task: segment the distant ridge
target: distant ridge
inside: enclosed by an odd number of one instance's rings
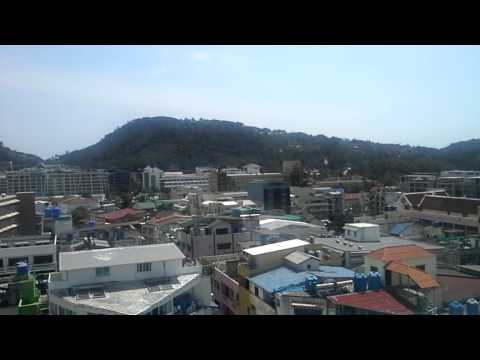
[[[39,164],[43,161],[40,157],[33,155],[15,151],[9,148],[4,146],[2,142],[0,142],[0,170],[10,170],[9,162],[11,161],[14,169],[16,169],[30,166],[34,166]]]
[[[118,128],[94,145],[60,156],[58,161],[83,167],[136,169],[149,165],[155,165],[167,170],[192,169],[196,166],[237,166],[251,162],[260,164],[267,170],[280,171],[283,160],[299,159],[304,161],[305,166],[318,168],[332,176],[339,175],[347,167],[352,167],[351,172],[389,183],[397,179],[400,174],[411,172],[429,172],[447,169],[480,169],[480,139],[474,139],[449,145],[443,149],[393,144],[384,144],[367,141],[343,139],[321,135],[310,135],[300,132],[288,133],[284,131],[248,126],[238,122],[198,119],[180,119],[159,116],[135,119]],[[328,159],[328,166],[323,162]]]

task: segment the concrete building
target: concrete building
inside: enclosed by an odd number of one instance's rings
[[[33,235],[41,233],[41,218],[37,217],[35,213],[35,205],[33,193],[18,193],[15,195],[0,195],[0,238],[5,236],[10,237],[16,235],[26,236],[27,235]]]
[[[99,169],[89,169],[69,168],[62,166],[45,166],[34,168],[27,168],[20,170],[6,172],[7,190],[7,194],[14,194],[18,192],[32,192],[37,196],[72,195],[81,195],[104,194],[108,192],[108,174],[105,170]]]
[[[247,173],[243,170],[238,171],[232,171],[228,169],[222,169],[210,175],[210,181],[211,191],[229,192],[247,191],[249,182],[256,180],[264,180],[267,182],[283,182],[284,180],[283,174],[279,173]]]
[[[344,228],[345,231],[344,236],[330,237],[315,237],[311,248],[322,252],[322,260],[325,264],[335,266],[342,266],[351,269],[357,269],[363,265],[365,260],[365,256],[372,251],[393,246],[406,245],[417,245],[424,249],[435,253],[441,255],[445,248],[431,243],[409,240],[394,236],[380,236],[379,225],[371,224],[356,224],[346,224]]]
[[[49,234],[44,235],[7,237],[0,240],[0,276],[11,275],[16,274],[16,263],[26,261],[29,265],[32,271],[38,273],[56,271],[56,237]]]
[[[406,193],[423,192],[431,190],[436,189],[436,182],[437,174],[427,173],[415,173],[413,174],[405,175],[400,178],[400,188],[402,192]]]
[[[344,212],[344,208],[343,191],[338,190],[330,187],[291,187],[290,190],[294,196],[293,203],[294,212],[302,215],[306,220],[311,222],[315,219],[327,219],[333,216],[341,216]]]
[[[243,216],[237,216],[199,217],[186,222],[182,224],[182,229],[177,232],[177,241],[184,254],[193,259],[201,257],[221,255],[234,253],[240,251],[239,243],[254,241],[252,230],[258,226],[258,214]]]
[[[441,306],[442,301],[440,285],[436,280],[437,267],[436,256],[432,253],[416,245],[402,245],[379,249],[371,252],[365,258],[365,271],[379,272],[383,286],[397,290],[397,292],[403,292],[406,298],[413,297],[412,292],[405,291],[405,288],[419,292],[426,298],[431,306]]]
[[[109,172],[109,189],[110,193],[117,193],[128,192],[131,190],[131,186],[130,182],[131,176],[130,172],[126,170],[113,170]]]
[[[182,172],[166,172],[158,168],[147,166],[143,172],[143,192],[159,192],[173,189],[177,187],[188,186],[196,186],[205,189],[209,189],[209,174],[185,174]]]
[[[0,197],[0,237],[11,236],[17,234],[20,220],[19,221],[20,214],[19,209],[20,200],[14,195],[8,195],[2,194]]]
[[[326,227],[298,221],[292,221],[288,220],[267,218],[268,219],[260,219],[258,229],[253,230],[255,241],[260,245],[264,245],[276,242],[297,239],[309,241],[312,236],[314,237],[329,236]]]
[[[250,174],[260,174],[261,172],[261,166],[256,164],[250,163],[245,165],[241,168],[245,173]]]
[[[166,212],[158,214],[153,218],[147,221],[141,228],[141,233],[145,238],[146,242],[151,244],[171,242],[176,240],[176,232],[171,229],[175,227],[180,229],[183,222],[191,220],[191,217],[180,214],[173,211],[166,211]]]
[[[286,214],[290,214],[290,189],[287,183],[283,182],[268,182],[264,180],[254,180],[248,184],[248,198],[255,203],[257,208],[260,210],[283,210]]]
[[[61,253],[59,259],[59,272],[49,275],[49,292],[50,314],[61,314],[92,315],[96,314],[113,315],[152,315],[191,314],[209,306],[211,289],[209,277],[202,276],[202,266],[184,266],[184,255],[173,243],[133,247]]]

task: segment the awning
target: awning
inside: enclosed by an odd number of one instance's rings
[[[416,268],[410,266],[402,262],[398,261],[392,261],[387,265],[386,269],[396,273],[403,274],[407,276],[421,288],[424,289],[435,288],[440,287],[439,283],[429,274],[423,271]]]

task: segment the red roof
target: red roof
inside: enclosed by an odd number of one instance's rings
[[[344,200],[356,200],[361,198],[361,193],[344,193]]]
[[[398,273],[406,275],[417,284],[420,288],[424,289],[440,287],[439,283],[429,274],[421,270],[417,269],[399,261],[392,261],[387,265],[386,269],[396,273]]]
[[[343,305],[360,309],[373,311],[385,314],[398,315],[410,315],[414,314],[413,312],[397,300],[387,292],[383,290],[377,291],[369,291],[362,293],[354,293],[327,297],[329,301],[336,305]]]
[[[104,219],[108,221],[113,221],[121,219],[129,215],[134,216],[143,213],[143,211],[139,211],[129,208],[124,208],[126,209],[122,209],[115,211],[99,215],[97,217]]]
[[[387,247],[372,251],[367,255],[368,257],[382,261],[386,263],[386,262],[398,260],[406,260],[418,258],[433,257],[431,256],[435,256],[421,247],[417,245],[401,245],[397,246],[393,246]]]

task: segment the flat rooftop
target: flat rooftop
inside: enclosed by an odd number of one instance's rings
[[[118,282],[112,283],[91,285],[92,290],[101,287],[105,290],[105,297],[101,297],[95,298],[91,296],[87,299],[77,299],[76,294],[76,289],[89,289],[88,285],[76,288],[57,290],[52,291],[54,295],[61,298],[66,301],[74,304],[78,307],[85,306],[84,310],[88,312],[89,307],[103,310],[119,314],[130,315],[135,315],[144,312],[156,304],[159,305],[162,301],[165,302],[172,300],[174,296],[180,295],[183,291],[187,291],[199,281],[201,274],[196,273],[192,274],[182,275],[171,278],[168,284],[159,285],[161,290],[157,291],[150,291],[151,284],[155,282],[155,279],[127,282]]]
[[[292,240],[284,241],[266,245],[260,246],[255,247],[244,250],[244,252],[248,254],[253,256],[265,254],[294,248],[298,247],[303,246],[309,245],[309,243],[305,241],[298,239],[294,239]]]
[[[344,252],[350,252],[367,253],[371,251],[391,246],[410,245],[417,245],[426,250],[441,250],[445,247],[429,243],[404,239],[393,236],[381,237],[379,242],[358,242],[347,240],[342,237],[337,238],[333,237],[327,238],[314,238],[314,245],[321,245],[334,250]]]
[[[110,266],[160,261],[184,259],[185,257],[178,247],[173,243],[123,247],[105,249],[78,251],[64,253],[60,253],[59,258],[59,270],[63,271]]]
[[[348,223],[344,225],[349,227],[366,228],[375,228],[380,226],[378,224],[364,223]]]

